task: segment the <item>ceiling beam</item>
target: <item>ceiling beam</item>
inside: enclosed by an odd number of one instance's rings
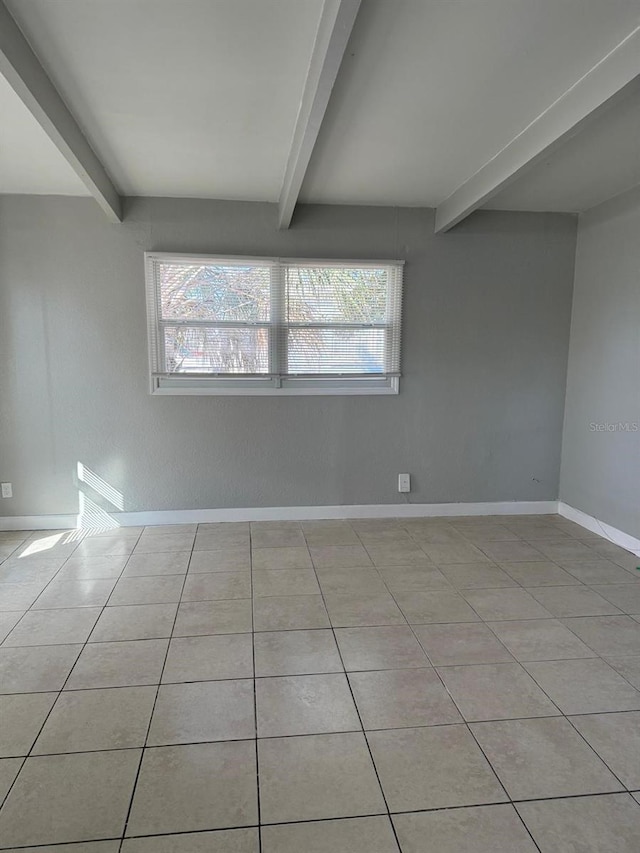
[[[0,0],[0,72],[4,77],[113,223],[122,221],[122,207],[119,195],[104,167],[98,158],[31,47],[4,3]]]
[[[436,208],[435,233],[445,232],[457,224],[582,129],[585,124],[613,103],[640,76],[640,26],[632,32],[493,157]]]
[[[339,70],[355,21],[362,0],[325,0],[321,15],[286,166],[279,202],[278,227],[285,230],[289,227],[304,179]]]

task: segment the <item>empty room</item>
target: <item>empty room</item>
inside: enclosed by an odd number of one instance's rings
[[[640,849],[640,0],[0,0],[0,853],[638,853]]]

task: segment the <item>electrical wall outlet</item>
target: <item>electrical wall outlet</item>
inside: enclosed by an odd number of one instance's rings
[[[398,491],[401,493],[406,493],[410,492],[411,488],[410,481],[410,473],[398,474]]]
[[[13,498],[12,487],[11,483],[0,483],[1,490],[1,494],[2,498]]]

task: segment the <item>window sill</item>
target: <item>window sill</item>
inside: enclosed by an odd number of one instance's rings
[[[177,377],[160,377],[156,376],[151,379],[150,394],[155,395],[171,395],[252,396],[330,396],[397,395],[399,391],[399,377],[355,378],[351,379],[343,377],[310,379],[306,378],[297,379],[289,378],[279,380],[269,377],[263,378],[228,379],[181,376]]]

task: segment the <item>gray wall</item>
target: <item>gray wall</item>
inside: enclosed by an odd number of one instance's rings
[[[318,206],[300,207],[290,231],[278,232],[274,205],[167,199],[128,199],[126,223],[110,226],[91,199],[0,197],[0,479],[14,482],[14,499],[0,503],[0,515],[77,512],[76,462],[83,462],[124,494],[125,510],[403,502],[396,489],[398,472],[413,474],[412,502],[427,502],[553,499],[557,498],[576,225],[570,216],[489,212],[477,214],[448,235],[434,236],[432,210]],[[151,397],[148,392],[143,265],[143,250],[350,258],[406,258],[403,372],[400,396],[260,398],[206,397]]]
[[[562,458],[560,496],[563,501],[636,537],[640,537],[640,188],[583,216],[579,224]],[[636,425],[636,432],[619,430],[618,423]],[[600,431],[593,426],[607,424],[614,426]]]

